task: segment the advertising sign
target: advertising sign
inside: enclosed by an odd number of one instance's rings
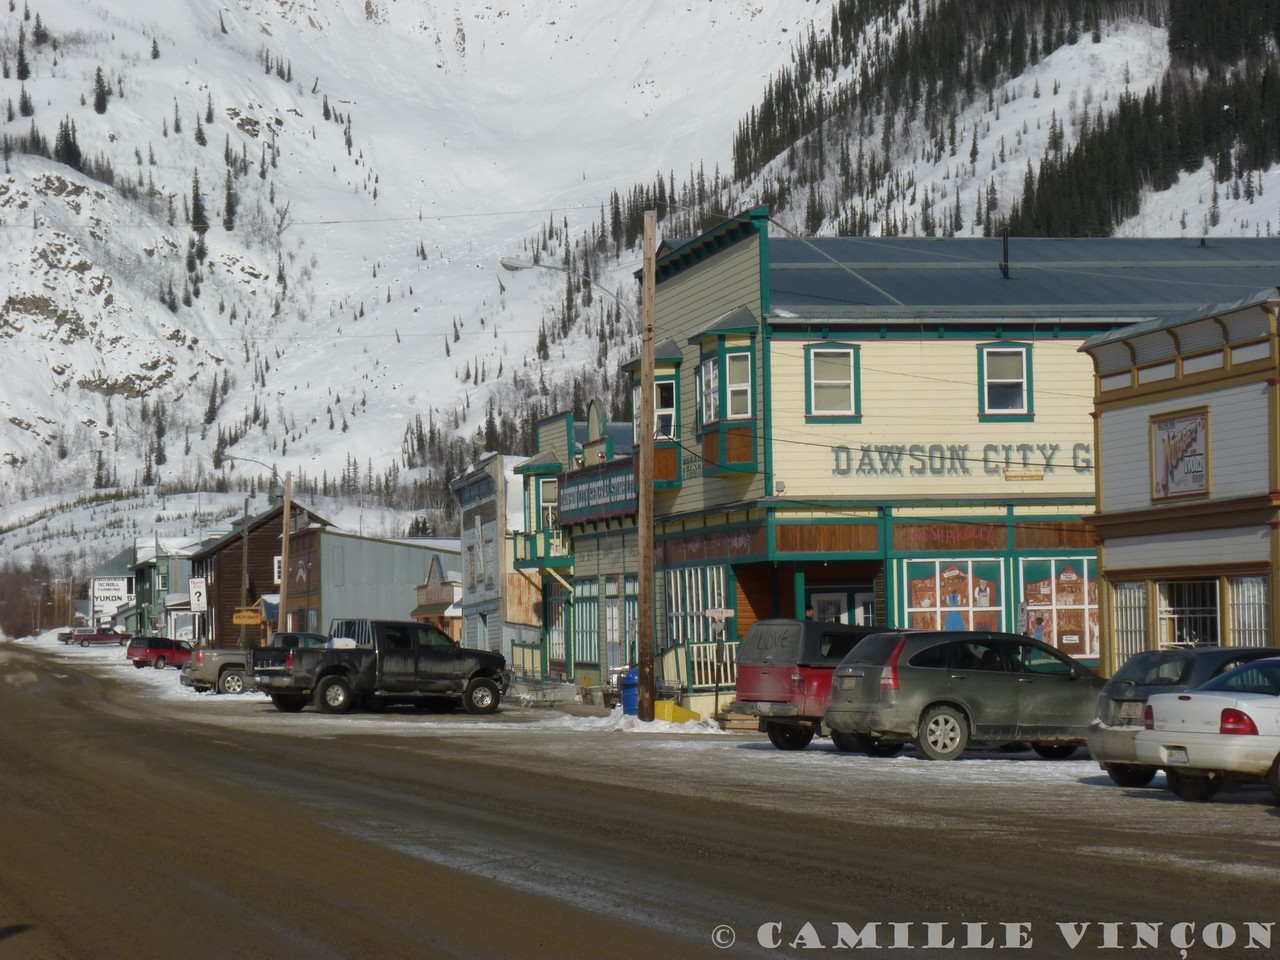
[[[95,607],[99,608],[112,607],[125,603],[132,599],[128,592],[128,578],[95,578],[93,582],[93,598]]]
[[[1152,500],[1205,495],[1209,492],[1208,429],[1208,409],[1201,409],[1151,419]]]

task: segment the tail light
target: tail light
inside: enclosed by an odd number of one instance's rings
[[[1143,717],[1144,729],[1150,730],[1154,730],[1154,717],[1152,708],[1149,704],[1145,707]]]
[[[880,679],[880,688],[884,690],[898,690],[900,687],[898,667],[899,659],[905,647],[906,639],[902,638],[898,642],[883,667]]]
[[[1258,735],[1258,730],[1254,721],[1249,715],[1235,708],[1226,708],[1221,711],[1219,733],[1224,734],[1249,735]]]
[[[294,657],[294,652],[291,648],[286,655],[285,666],[286,670],[293,670],[295,662]]]
[[[202,665],[204,664],[204,660],[205,658],[203,649],[196,652],[196,660],[197,664]]]

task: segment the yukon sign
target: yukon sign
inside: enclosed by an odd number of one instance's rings
[[[93,601],[94,609],[98,611],[112,611],[133,601],[133,596],[129,591],[129,578],[95,578],[93,582]]]

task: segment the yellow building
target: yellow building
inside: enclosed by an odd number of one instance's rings
[[[1274,596],[1280,564],[1280,471],[1280,357],[1276,337],[1280,298],[1272,286],[1239,300],[1142,323],[1088,339],[1081,348],[1095,363],[1098,482],[1097,513],[1091,520],[1101,539],[1100,555],[1104,585],[1102,667],[1109,674],[1137,650],[1205,644],[1270,646],[1280,630]]]
[[[729,637],[740,636],[760,617],[800,616],[812,605],[818,618],[913,627],[998,629],[1037,635],[1089,663],[1099,660],[1098,573],[1094,534],[1081,519],[1094,511],[1093,377],[1089,358],[1078,351],[1085,339],[1269,283],[1280,266],[1280,241],[1072,239],[797,238],[773,228],[767,208],[756,208],[689,241],[667,238],[657,253],[655,389],[655,549],[658,650],[664,678],[675,676],[691,700],[706,690],[716,646],[710,610],[732,609]]]

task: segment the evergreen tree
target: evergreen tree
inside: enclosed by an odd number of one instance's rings
[[[236,199],[231,171],[227,170],[225,176],[224,210],[223,225],[225,230],[231,231],[235,228]]]
[[[30,77],[30,68],[26,57],[25,48],[25,28],[20,24],[16,60],[16,68],[15,77],[20,81],[24,81]]]
[[[32,102],[24,84],[20,88],[18,108],[21,116],[26,117],[31,117],[34,113],[34,108]]]
[[[207,139],[199,115],[196,116],[196,125],[194,135],[194,139],[197,144],[201,146],[207,145]]]
[[[47,29],[43,24],[39,13],[36,13],[32,34],[32,41],[35,46],[40,46],[49,41],[50,35]]]
[[[109,90],[102,72],[101,67],[96,68],[93,92],[93,107],[96,113],[102,114],[106,113]]]
[[[191,197],[191,208],[190,215],[192,228],[201,238],[208,229],[209,225],[204,203],[200,188],[198,170],[194,170]]]
[[[151,49],[151,59],[159,59],[160,55],[157,40],[153,38]]]

